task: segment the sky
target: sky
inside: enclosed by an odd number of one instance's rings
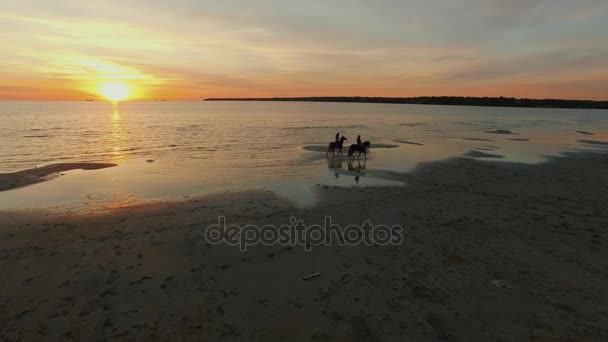
[[[76,100],[101,98],[98,88],[105,82],[119,82],[129,86],[131,99],[197,100],[209,97],[331,96],[495,96],[608,100],[608,0],[333,0],[316,1],[225,0],[219,1],[193,0],[87,0],[5,0],[0,3],[0,99],[39,100]]]

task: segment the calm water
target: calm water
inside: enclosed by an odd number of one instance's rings
[[[581,142],[581,140],[608,141],[608,110],[529,109],[369,104],[253,102],[124,102],[115,107],[105,102],[11,102],[0,102],[0,172],[11,172],[52,163],[72,161],[106,161],[118,163],[118,167],[94,171],[71,171],[52,181],[0,193],[0,209],[49,207],[54,208],[95,209],[159,199],[172,199],[234,189],[261,187],[271,189],[301,205],[311,204],[314,200],[314,184],[347,186],[390,185],[397,183],[380,177],[383,171],[407,171],[420,162],[458,156],[473,150],[502,158],[483,158],[498,161],[540,162],[544,156],[577,149],[600,149],[603,145]],[[350,165],[344,160],[325,157],[325,147],[338,131],[349,139],[345,145],[354,142],[358,134],[373,143],[368,161]],[[484,133],[496,129],[512,130],[514,135]],[[581,134],[576,131],[589,131],[596,135]]]

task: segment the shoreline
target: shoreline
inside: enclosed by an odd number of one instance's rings
[[[277,97],[255,98],[207,98],[202,101],[207,102],[229,101],[248,102],[295,102],[350,103],[395,104],[431,105],[448,106],[494,107],[519,108],[538,108],[561,109],[597,109],[604,110],[608,109],[608,101],[596,100],[547,99],[512,98],[506,97],[475,97],[453,96],[430,96],[408,97],[380,97],[358,96],[313,96],[311,97]]]
[[[105,168],[118,166],[118,164],[110,163],[80,162],[74,163],[56,163],[10,173],[0,173],[0,192],[14,189],[31,185],[52,179],[61,175],[61,172],[64,172],[77,169],[88,170],[95,170]]]
[[[178,202],[161,202],[117,209],[100,214],[52,213],[41,211],[3,212],[0,216],[0,270],[5,278],[0,283],[0,318],[4,323],[4,339],[169,339],[245,339],[394,340],[600,339],[608,339],[608,234],[605,230],[608,180],[608,156],[602,153],[584,152],[551,157],[541,164],[482,161],[460,157],[420,164],[414,171],[394,175],[407,185],[400,187],[318,187],[319,199],[312,208],[299,208],[270,191],[256,190],[211,195]],[[301,246],[254,246],[244,253],[234,246],[213,245],[203,240],[203,228],[216,222],[221,214],[229,224],[286,224],[291,216],[321,225],[325,215],[332,215],[333,222],[344,226],[370,220],[377,224],[400,224],[406,229],[404,243],[398,246],[315,246],[309,253]],[[319,276],[306,281],[301,278],[319,272]]]

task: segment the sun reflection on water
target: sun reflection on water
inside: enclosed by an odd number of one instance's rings
[[[125,138],[125,136],[121,126],[121,116],[118,107],[116,103],[114,103],[112,109],[111,124],[110,139],[111,147],[112,145],[111,161],[115,163],[125,159],[125,154],[123,150],[123,145]]]

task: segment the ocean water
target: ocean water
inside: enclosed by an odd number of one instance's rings
[[[546,156],[580,150],[605,150],[608,139],[608,110],[533,109],[382,104],[272,102],[125,102],[114,105],[104,102],[22,102],[0,101],[0,173],[11,172],[54,163],[74,161],[109,162],[118,163],[118,167],[92,171],[72,170],[50,181],[22,188],[0,192],[0,210],[36,208],[94,210],[156,200],[179,199],[216,192],[253,188],[271,189],[302,207],[314,203],[316,184],[344,186],[393,185],[402,184],[386,177],[388,171],[405,172],[422,162],[465,155],[498,162],[509,161],[532,163],[542,162]],[[372,143],[368,158],[348,163],[347,158],[325,158],[326,145],[335,138],[336,131],[347,137],[344,154],[359,134]],[[515,134],[487,133],[496,130],[508,130]]]

